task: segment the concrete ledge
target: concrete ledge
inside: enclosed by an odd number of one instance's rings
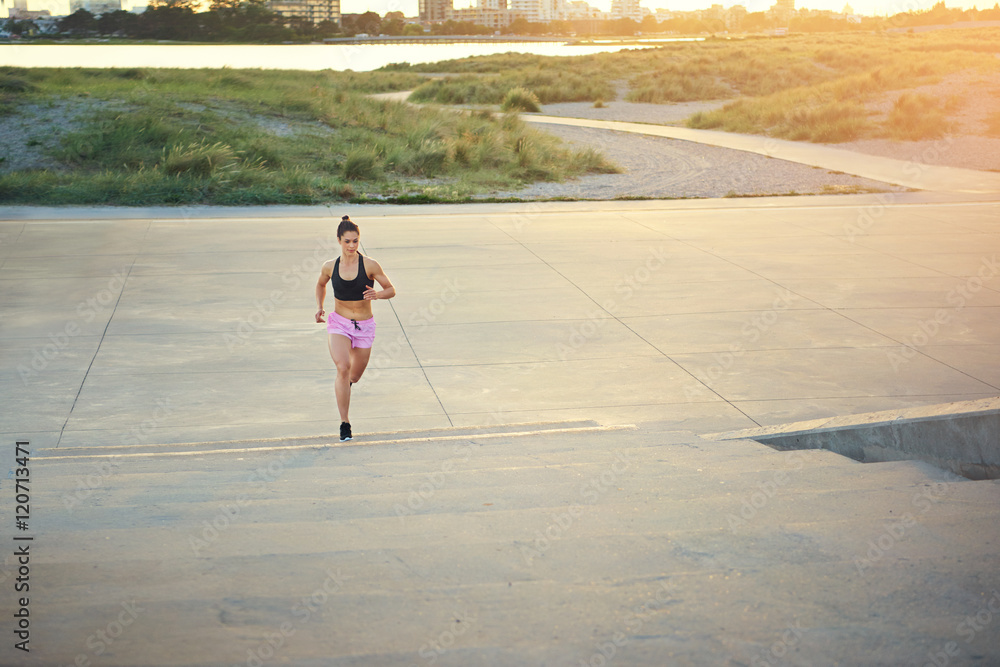
[[[846,416],[707,435],[702,437],[713,440],[751,439],[782,450],[826,449],[862,462],[878,462],[915,459],[924,461],[971,479],[1000,479],[1000,397]]]

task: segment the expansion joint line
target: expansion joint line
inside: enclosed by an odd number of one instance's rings
[[[528,253],[534,256],[544,265],[563,278],[586,298],[596,305],[599,309],[608,314],[610,318],[625,328],[655,351],[693,379],[703,385],[706,389],[731,406],[759,426],[758,422],[727,400],[716,391],[703,383],[689,371],[623,321],[616,315],[608,310],[585,290],[525,245],[525,243],[513,237],[510,233],[491,222],[499,230],[520,246]],[[658,234],[663,234],[655,230],[650,230]]]
[[[818,306],[817,310],[823,310],[843,318],[875,335],[892,340],[902,346],[906,346],[906,343],[889,334],[877,330],[870,326],[863,323],[832,307],[821,304],[751,269],[744,267],[728,258],[692,244],[682,239],[678,239],[668,236],[668,238],[728,263],[793,294],[797,297],[812,302]],[[930,360],[948,367],[960,374],[995,389],[1000,388],[952,365],[929,355],[924,350],[912,348],[917,353]],[[900,256],[886,253],[889,257],[925,269],[929,268]],[[628,218],[627,214],[622,214],[626,219],[655,233],[662,234],[664,233],[656,230],[641,222]],[[822,232],[826,236],[837,238],[831,234]],[[946,276],[944,272],[938,272]]]
[[[94,363],[99,354],[111,323],[113,320],[125,290],[132,271],[141,251],[141,249],[134,257],[122,282],[121,289],[112,309],[102,333],[96,349],[92,358],[88,366],[66,418],[60,430],[59,436],[56,443],[56,449],[60,446],[63,435],[76,406]],[[149,223],[146,231],[147,235],[152,223]]]
[[[18,231],[17,236],[10,245],[16,245],[19,241],[25,230],[27,226],[27,222],[24,222]],[[3,268],[6,264],[8,257],[4,257],[0,262],[0,268]]]
[[[720,399],[742,414],[750,421],[760,426],[757,421],[738,406],[731,402],[710,386],[701,380],[694,374],[655,345],[643,337],[622,321],[624,326],[662,355],[671,361],[694,380],[700,383],[709,391],[714,394]],[[745,269],[729,259],[698,247],[686,241],[670,236],[643,223],[632,219],[625,213],[621,214],[632,223],[644,228],[651,232],[664,237],[672,241],[681,243],[689,247],[717,258],[739,268],[746,270],[756,276],[773,284],[777,287],[783,287],[777,283],[749,269]],[[804,298],[801,294],[795,295]]]
[[[399,325],[403,336],[417,363],[424,377],[426,382],[431,390],[450,426],[455,426],[441,399],[431,381],[411,342],[401,319],[390,299],[388,305]],[[360,247],[364,248],[363,244],[359,244]]]

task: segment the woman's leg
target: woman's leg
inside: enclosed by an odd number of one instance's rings
[[[363,374],[369,362],[371,353],[371,348],[361,348],[355,347],[350,350],[350,383],[357,383]]]
[[[352,351],[350,338],[339,334],[328,334],[328,345],[332,359],[336,366],[337,372],[335,383],[335,393],[341,421],[349,423],[349,410],[351,389],[350,385],[351,381]]]

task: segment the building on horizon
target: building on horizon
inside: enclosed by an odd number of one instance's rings
[[[57,16],[65,16],[69,15],[69,0],[15,0],[12,2],[8,0],[7,5],[11,10],[11,18],[28,19],[34,20],[42,17]]]
[[[587,21],[610,18],[609,14],[589,5],[585,0],[510,0],[508,11],[511,15],[511,21],[518,18],[522,18],[530,22],[539,23],[545,23],[555,21]],[[614,2],[634,3],[637,7],[639,0],[614,0]]]
[[[642,22],[643,14],[639,0],[612,0],[610,13],[610,17],[614,19],[630,19],[637,22]]]
[[[590,5],[583,0],[570,0],[566,6],[566,20],[574,20],[576,21],[601,19],[604,14],[601,10]]]
[[[542,4],[541,0],[510,0],[509,5],[509,12],[513,19],[521,18],[533,23],[539,23],[543,22]]]
[[[742,27],[743,21],[749,12],[744,5],[737,4],[732,6],[726,10],[724,18],[725,26],[728,31],[739,31]]]
[[[28,10],[27,5],[27,0],[0,0],[0,18],[20,18],[26,15]]]
[[[613,0],[612,12],[605,12],[592,6],[585,0],[476,0],[476,6],[455,10],[453,0],[419,0],[418,19],[422,25],[439,24],[447,21],[470,22],[497,30],[503,29],[516,20],[522,19],[532,23],[550,23],[554,21],[601,21],[616,18],[628,18],[640,23],[645,15],[654,15],[651,10],[641,7],[640,0]]]
[[[500,8],[496,1],[487,6],[477,6],[459,9],[449,9],[446,15],[446,20],[472,23],[496,30],[506,27],[510,22],[509,16],[506,7]]]
[[[497,31],[509,25],[511,21],[508,10],[507,4],[507,0],[477,0],[476,13],[476,17],[473,22]]]
[[[267,7],[283,18],[291,20],[305,20],[317,24],[327,21],[333,22],[340,26],[341,22],[340,0],[270,0]]]
[[[787,25],[795,13],[795,4],[794,0],[775,0],[775,3],[767,12],[772,18],[780,24]]]
[[[427,24],[434,23],[441,23],[447,21],[454,11],[452,0],[419,0],[418,7],[418,15],[421,23]]]
[[[121,0],[70,0],[69,7],[69,13],[72,14],[78,10],[83,9],[96,16],[106,13],[123,9],[122,8]]]

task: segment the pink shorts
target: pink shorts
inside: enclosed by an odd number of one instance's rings
[[[334,312],[329,312],[327,322],[327,333],[343,335],[351,341],[351,348],[371,348],[374,340],[376,326],[374,317],[364,320],[352,320],[344,317]]]

